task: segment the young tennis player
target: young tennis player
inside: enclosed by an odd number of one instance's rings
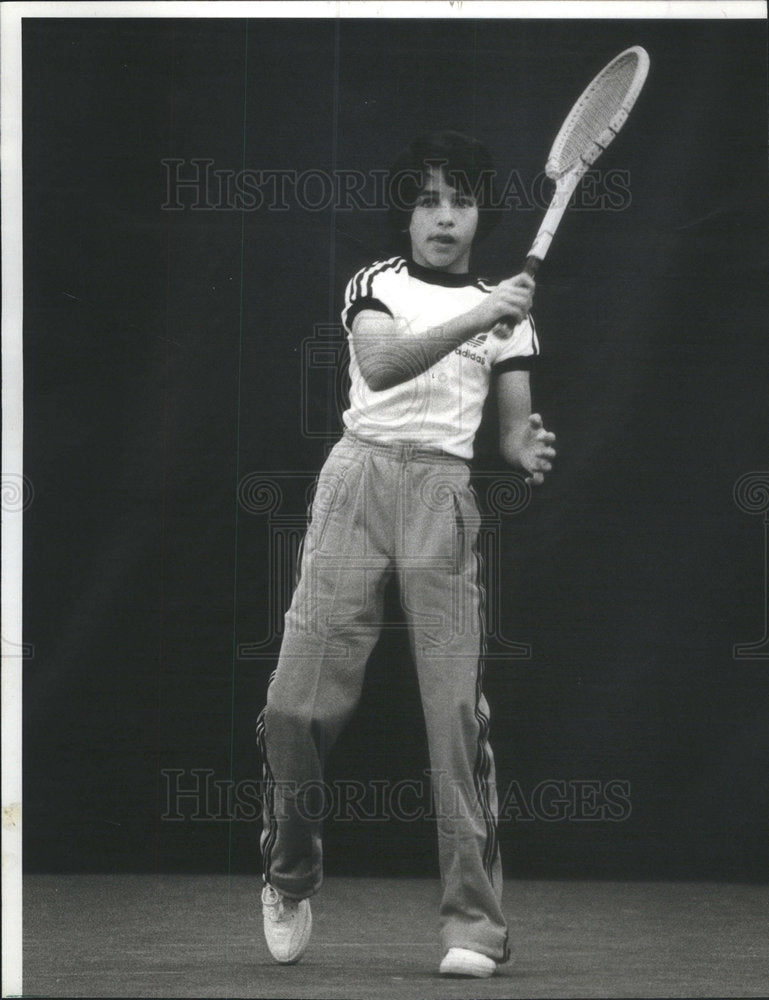
[[[442,974],[487,977],[509,957],[507,928],[502,910],[494,760],[488,740],[489,712],[483,693],[483,599],[476,548],[480,517],[469,481],[474,438],[492,382],[498,399],[501,454],[539,485],[554,459],[554,436],[530,410],[529,372],[540,350],[530,315],[535,282],[524,273],[492,285],[474,276],[469,268],[474,240],[487,234],[494,220],[487,203],[493,164],[480,142],[455,132],[433,133],[410,146],[390,172],[391,218],[410,244],[410,253],[366,266],[348,282],[342,316],[350,347],[350,406],[344,414],[345,431],[321,470],[300,561],[299,578],[286,621],[281,653],[257,727],[265,776],[263,915],[267,945],[278,963],[298,962],[308,945],[311,927],[310,897],[321,887],[322,871],[321,808],[309,799],[321,786],[325,756],[358,704],[367,659],[382,630],[385,575],[395,571],[417,671],[429,747],[443,894],[440,912]]]

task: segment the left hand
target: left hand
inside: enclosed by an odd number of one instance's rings
[[[553,446],[555,442],[555,434],[545,430],[541,416],[537,414],[531,414],[528,419],[528,423],[524,430],[520,445],[519,458],[521,464],[528,474],[525,481],[538,486],[544,482],[544,473],[552,470],[552,460],[557,455]]]

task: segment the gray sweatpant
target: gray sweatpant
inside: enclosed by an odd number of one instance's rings
[[[264,825],[261,842],[266,880],[287,896],[302,898],[317,892],[322,879],[321,825],[317,806],[308,806],[307,790],[321,787],[325,756],[358,705],[367,660],[383,624],[383,593],[388,570],[396,573],[416,666],[428,741],[443,893],[440,915],[442,945],[475,949],[499,962],[507,959],[507,931],[500,905],[502,880],[496,825],[497,803],[493,755],[487,739],[490,713],[482,692],[483,598],[476,545],[480,520],[465,461],[408,444],[382,445],[365,442],[347,432],[332,450],[320,474],[300,559],[299,576],[291,607],[287,613],[281,653],[257,727],[263,758],[265,785]]]

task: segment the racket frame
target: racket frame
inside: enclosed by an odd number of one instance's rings
[[[614,139],[626,121],[646,80],[650,63],[648,53],[641,46],[633,46],[620,53],[597,74],[576,101],[554,140],[545,169],[546,174],[555,181],[556,188],[550,204],[528,253],[524,270],[533,277],[546,255],[573,193],[582,178],[595,161]],[[602,133],[592,141],[590,147],[584,150],[572,164],[563,169],[559,169],[557,157],[563,138],[571,129],[586,102],[617,62],[626,58],[629,53],[634,53],[638,60],[632,83],[619,107]]]

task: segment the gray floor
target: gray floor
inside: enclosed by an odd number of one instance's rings
[[[375,1000],[429,1000],[433,998],[762,996],[769,993],[769,887],[702,883],[507,882],[505,905],[516,959],[491,980],[447,980],[436,975],[439,955],[436,926],[439,885],[433,880],[330,879],[313,902],[314,932],[309,952],[297,967],[275,967],[262,938],[257,879],[240,876],[35,876],[25,877],[24,996],[135,997],[371,998]]]

